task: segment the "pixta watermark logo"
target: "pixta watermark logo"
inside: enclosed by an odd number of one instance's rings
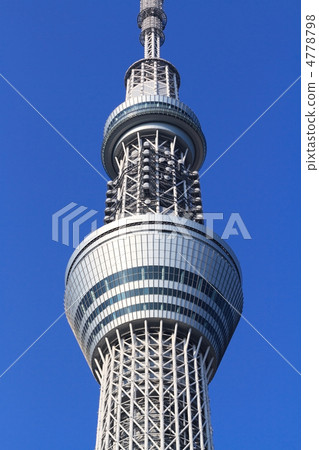
[[[89,210],[84,206],[80,206],[76,203],[72,202],[52,215],[52,240],[59,242],[67,246],[72,245],[75,249],[88,233],[88,224],[91,232],[97,229],[97,220],[92,218],[99,212],[95,210]],[[214,229],[215,222],[220,220],[218,233],[223,240],[227,240],[232,236],[237,236],[243,239],[248,240],[252,239],[251,235],[241,216],[238,212],[234,212],[227,216],[222,213],[203,213],[204,226],[209,236]],[[161,233],[161,222],[166,236],[167,231],[166,226],[170,223],[173,227],[169,239],[174,239],[178,234],[182,233],[185,238],[193,239],[191,229],[187,226],[188,222],[192,222],[192,215],[177,216],[174,214],[166,214],[160,215],[156,214],[156,224],[157,238],[160,239],[165,236]],[[124,238],[123,229],[126,226],[130,228],[136,223],[136,216],[122,218],[120,237]],[[154,224],[152,221],[144,221],[143,226],[144,231],[148,226],[153,232]],[[86,235],[81,228],[85,223],[87,225],[82,227],[86,229]],[[221,233],[220,229],[224,230]]]
[[[90,220],[97,214],[97,210],[88,210],[88,208],[84,206],[78,206],[77,203],[72,202],[52,215],[52,240],[58,242],[62,242],[62,244],[67,246],[72,245],[74,249],[79,245],[80,241],[86,236],[80,236],[81,226],[86,223],[90,225],[91,232],[97,229],[97,220]],[[72,244],[69,243],[72,238]]]
[[[220,236],[222,240],[228,240],[232,236],[237,236],[246,240],[250,240],[252,238],[241,216],[238,212],[234,212],[227,216],[222,213],[203,213],[204,224],[206,231],[208,235],[212,232],[214,232],[214,226],[217,220],[222,222],[219,227],[223,230]],[[186,214],[184,217],[180,218],[171,214],[169,216],[170,220],[173,224],[176,223],[176,226],[180,225],[180,221],[184,222],[185,228],[183,231],[184,236],[191,238],[193,237],[191,233],[192,232],[188,232],[187,223],[188,218]],[[171,238],[175,237],[174,236],[174,232],[172,232]]]
[[[252,239],[252,238],[241,216],[238,212],[234,212],[230,214],[230,215],[226,223],[225,222],[225,218],[223,213],[204,213],[204,217],[206,225],[206,227],[214,231],[214,222],[217,220],[223,220],[225,224],[225,227],[223,232],[220,237],[224,240],[228,240],[230,236],[241,236],[243,239],[248,240]]]
[[[214,212],[212,213],[203,213],[203,224],[205,233],[209,236],[215,232],[215,226],[218,220],[219,221],[217,234],[224,240],[228,240],[231,236],[236,236],[241,239],[247,240],[251,240],[252,237],[241,215],[237,212],[233,212],[229,214],[219,213]],[[144,231],[157,231],[156,238],[159,239],[166,239],[168,231],[167,226],[171,226],[171,232],[169,235],[169,239],[173,239],[182,233],[184,238],[189,239],[193,239],[192,223],[194,224],[193,214],[184,213],[182,217],[172,213],[170,214],[156,214],[156,226],[154,230],[154,226],[155,222],[151,219],[152,214],[150,214],[149,221],[147,220],[141,222]],[[130,217],[125,217],[121,224],[121,230],[119,230],[119,237],[124,238],[123,229],[127,226],[129,230],[137,221],[136,215]]]

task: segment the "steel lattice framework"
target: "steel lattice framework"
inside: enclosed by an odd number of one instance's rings
[[[102,387],[101,391],[97,438],[97,449],[112,449],[159,449],[208,449],[212,448],[208,395],[207,390],[207,371],[206,360],[208,352],[203,356],[200,352],[201,341],[196,344],[190,342],[191,329],[183,339],[178,335],[177,324],[173,332],[163,331],[163,321],[160,321],[159,328],[150,328],[145,320],[145,328],[136,332],[130,323],[130,333],[124,336],[117,332],[117,342],[112,346],[106,341],[109,347],[109,352],[103,359],[103,366],[99,370],[98,376]]]
[[[122,140],[123,152],[116,160],[118,166],[119,174],[113,181],[109,181],[107,194],[105,214],[105,223],[127,216],[131,216],[136,214],[155,213],[169,214],[173,213],[179,216],[184,216],[202,223],[203,216],[198,173],[190,171],[186,164],[187,148],[185,149],[183,143],[178,143],[178,137],[172,133],[165,136],[164,132],[158,129],[154,132],[142,129],[132,136],[129,144],[125,145]]]
[[[208,384],[215,374],[238,323],[243,305],[242,280],[238,260],[228,245],[205,227],[198,171],[206,156],[206,142],[198,119],[192,110],[179,99],[180,77],[174,65],[160,57],[160,47],[163,43],[166,20],[162,0],[141,0],[138,24],[141,30],[140,39],[145,48],[144,58],[131,66],[125,75],[126,99],[111,114],[105,124],[102,148],[102,163],[110,178],[107,187],[104,225],[86,237],[71,256],[66,272],[65,307],[67,318],[93,374],[101,386],[96,445],[95,450],[213,450],[208,394]]]

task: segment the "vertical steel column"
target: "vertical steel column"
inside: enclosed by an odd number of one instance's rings
[[[167,64],[165,67],[166,89],[166,94],[169,98],[171,94],[170,89],[170,77],[169,68]]]
[[[174,165],[172,169],[173,189],[173,194],[174,212],[177,217],[178,215],[178,200],[176,182],[176,164],[175,151],[176,139],[176,135],[172,143],[171,144],[171,152],[172,160],[174,161]]]
[[[178,101],[179,97],[179,92],[178,87],[176,74],[174,72],[173,78],[174,76],[174,85],[175,93],[175,97]]]
[[[207,358],[207,352],[203,358],[202,354],[199,355],[200,361],[200,369],[202,381],[203,393],[204,393],[203,398],[203,402],[204,410],[206,418],[206,427],[207,443],[208,443],[207,447],[210,449],[214,450],[213,443],[211,428],[210,409],[208,393],[208,381],[207,376],[208,370],[205,364],[206,356]]]
[[[174,397],[174,403],[175,423],[175,427],[176,437],[175,435],[176,450],[180,450],[180,431],[179,408],[178,406],[179,398],[178,380],[177,367],[176,342],[178,325],[177,323],[175,326],[174,332],[172,335],[172,353],[173,375]]]
[[[144,437],[145,449],[149,449],[149,372],[147,364],[145,364],[144,373],[145,378],[144,382],[145,388],[144,386],[145,392],[145,417],[144,419],[145,423],[144,427],[145,431]],[[148,330],[147,321],[144,322],[145,338],[145,357],[146,361],[149,361],[149,335]]]
[[[159,94],[158,81],[158,77],[157,68],[158,66],[157,61],[154,61],[154,91],[155,95],[158,95]]]
[[[136,393],[135,388],[135,382],[136,374],[135,370],[136,362],[136,337],[133,331],[132,324],[130,324],[130,329],[132,345],[132,351],[131,370],[130,383],[131,381],[130,396],[130,406],[129,429],[129,450],[133,450],[134,448],[133,444],[134,430],[134,406]]]
[[[195,345],[193,348],[194,356],[195,381],[196,385],[197,405],[198,414],[199,426],[200,429],[203,429],[202,406],[201,401],[201,393],[202,387],[200,383],[200,369],[198,363],[198,354],[201,343],[201,338],[196,349]],[[203,433],[201,433],[200,436],[200,450],[205,450],[205,447]]]
[[[118,193],[117,202],[122,202],[122,208],[123,214],[125,213],[126,205],[127,185],[127,181],[128,173],[127,175],[128,170],[129,156],[129,152],[128,147],[127,149],[122,141],[123,153],[123,161],[122,166],[123,172],[123,186],[122,191],[118,190]],[[121,214],[120,213],[120,209],[117,213],[117,218],[120,218]],[[121,177],[121,172],[120,175]]]
[[[158,344],[159,366],[159,406],[160,438],[161,445],[160,446],[160,450],[165,450],[165,444],[164,421],[164,383],[163,376],[164,378],[163,371],[163,323],[164,322],[160,321],[160,326]]]

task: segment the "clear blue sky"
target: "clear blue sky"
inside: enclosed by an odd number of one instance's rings
[[[5,370],[63,311],[64,273],[72,249],[51,240],[51,215],[71,201],[99,211],[99,226],[103,219],[105,182],[4,81],[0,78],[1,218],[1,256],[0,373]],[[3,0],[0,9],[0,72],[101,172],[100,150],[104,122],[111,110],[124,100],[124,74],[129,65],[143,55],[136,23],[139,0],[121,1]],[[300,371],[300,167],[300,86],[299,81],[201,179],[205,212],[240,213],[252,237],[250,241],[234,236],[228,241],[240,260],[244,281],[244,316]],[[175,64],[181,75],[181,97],[198,115],[208,142],[207,167],[300,76],[299,49],[299,2],[293,0],[197,1],[165,0],[168,22],[162,56]],[[94,448],[99,391],[64,317],[11,369],[0,380],[0,448],[4,450],[85,450]],[[300,376],[242,319],[210,388],[215,450],[295,450],[300,448]],[[223,232],[224,222],[216,226],[216,232]]]

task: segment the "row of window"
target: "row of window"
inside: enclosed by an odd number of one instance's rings
[[[160,221],[155,221],[150,220],[143,222],[138,222],[126,223],[118,227],[111,228],[102,234],[98,236],[93,239],[85,246],[80,250],[76,257],[73,261],[69,268],[67,276],[67,282],[68,282],[71,272],[79,263],[79,256],[84,252],[95,242],[99,240],[107,235],[124,229],[126,230],[131,227],[142,226],[159,225],[163,226],[164,225],[172,226],[172,222]],[[233,266],[237,273],[240,281],[241,277],[240,271],[233,258],[227,250],[222,244],[210,237],[207,233],[186,225],[185,224],[179,224],[174,222],[174,233],[181,235],[182,237],[183,233],[175,230],[178,229],[185,229],[196,233],[204,237],[222,249],[223,253],[225,253],[233,263]],[[150,232],[159,231],[158,229],[153,229],[149,228],[148,231]],[[165,232],[169,232],[169,230],[160,229],[160,231]],[[207,244],[212,248],[216,251],[211,244]],[[198,238],[193,238],[198,241],[201,242]],[[126,231],[126,235],[131,233]],[[223,254],[220,255],[224,258]],[[218,254],[220,252],[217,250]],[[173,230],[170,231],[173,233]]]
[[[183,315],[187,316],[195,320],[206,328],[213,338],[216,345],[215,350],[218,358],[222,356],[223,351],[225,351],[227,345],[223,348],[219,337],[215,329],[204,317],[199,314],[192,311],[184,307],[178,306],[170,303],[150,302],[151,303],[135,304],[118,310],[104,318],[94,329],[91,334],[88,340],[87,345],[87,352],[89,352],[91,344],[92,344],[95,337],[100,331],[104,327],[111,322],[126,314],[144,310],[156,310],[174,312],[178,312]]]
[[[159,280],[174,281],[197,289],[205,295],[211,298],[220,308],[226,317],[231,317],[231,307],[204,278],[192,272],[177,268],[166,266],[141,266],[139,267],[129,268],[111,275],[105,278],[92,287],[84,296],[81,300],[75,314],[75,324],[79,325],[86,310],[91,306],[94,301],[109,290],[126,283],[141,280]]]
[[[223,317],[226,321],[228,329],[227,330],[219,314],[210,306],[206,302],[199,298],[186,292],[175,289],[164,287],[145,287],[143,288],[138,288],[123,292],[108,299],[99,305],[90,315],[86,321],[81,334],[81,339],[82,341],[90,325],[97,316],[109,306],[127,298],[149,295],[163,295],[166,297],[173,297],[182,299],[195,304],[197,308],[200,308],[209,314],[217,323],[225,343],[227,340],[227,336],[231,333],[234,328],[234,325],[231,317]],[[181,306],[176,306],[176,312],[179,312],[184,308]],[[79,327],[77,323],[76,329],[79,331]],[[220,298],[224,303],[225,299]],[[221,296],[217,294],[216,298]],[[164,303],[160,304],[164,306]]]
[[[137,103],[127,106],[125,104],[125,109],[120,110],[120,107],[116,108],[111,114],[106,122],[104,132],[106,137],[112,127],[120,121],[127,116],[132,115],[137,112],[141,112],[147,110],[150,114],[155,109],[157,113],[167,113],[167,109],[176,111],[175,115],[178,117],[181,116],[187,122],[194,126],[197,130],[201,132],[201,128],[198,119],[195,115],[192,110],[182,103],[178,101],[170,101],[166,97],[164,101],[149,101]]]

